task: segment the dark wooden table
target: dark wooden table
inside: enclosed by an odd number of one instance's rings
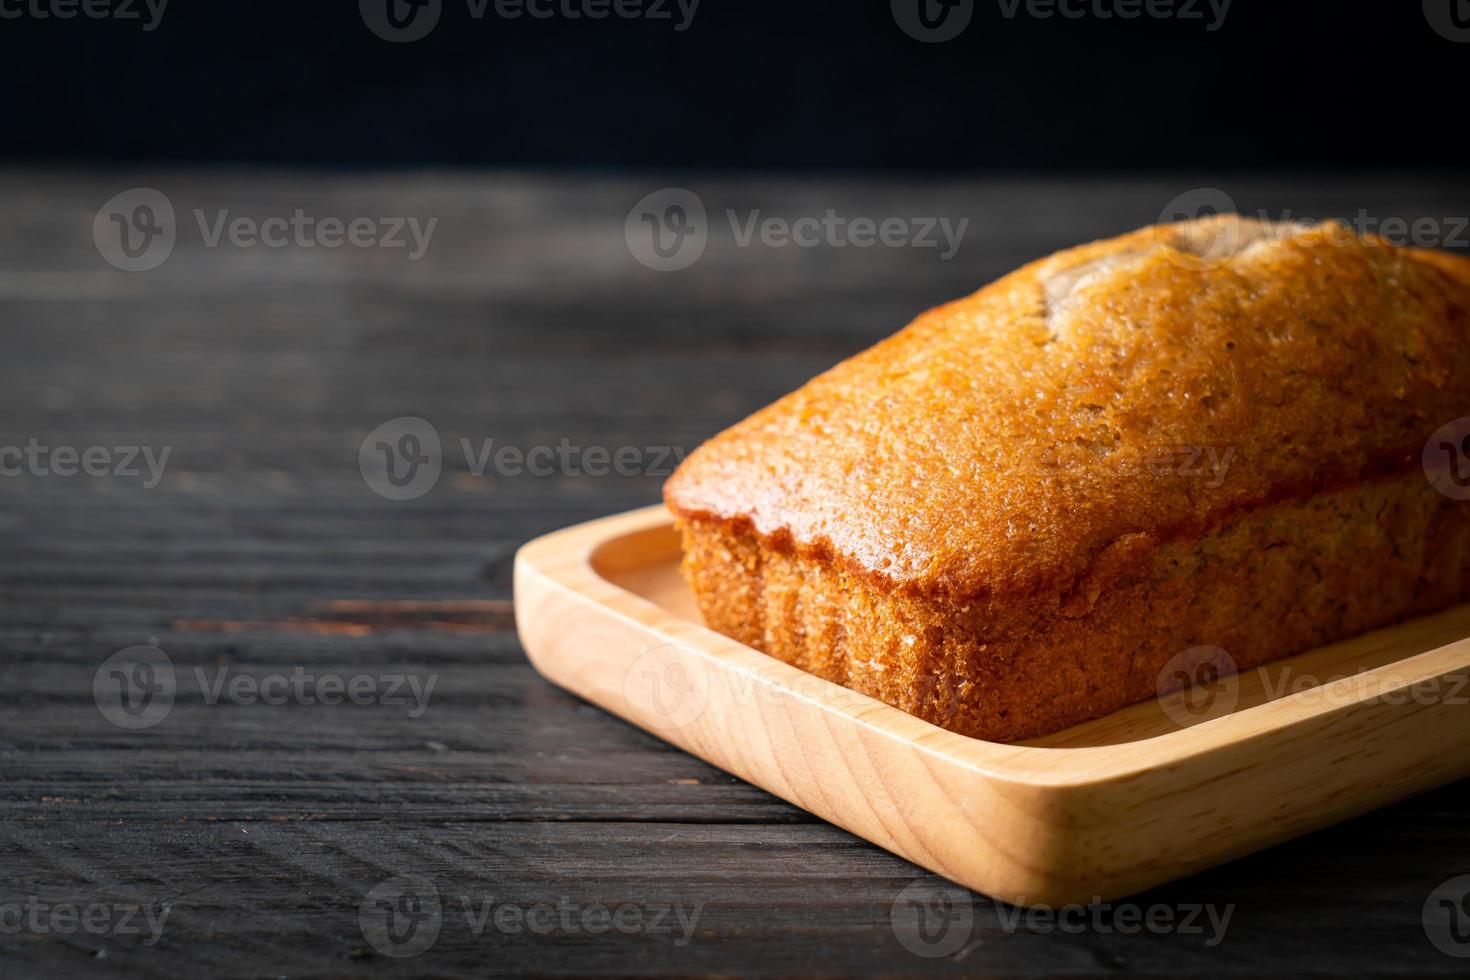
[[[1176,194],[1210,183],[1228,190],[1243,211],[1436,219],[1445,238],[1470,210],[1468,182],[1447,177],[942,181],[605,179],[534,176],[11,172],[0,176],[0,447],[103,448],[120,465],[119,446],[171,451],[162,477],[64,475],[27,461],[0,479],[0,970],[4,976],[128,975],[847,974],[1464,974],[1468,962],[1436,949],[1421,915],[1437,885],[1470,869],[1470,786],[1453,786],[1178,883],[1059,929],[968,894],[950,909],[965,941],[948,957],[916,955],[892,924],[923,872],[548,685],[529,668],[513,633],[510,568],[515,547],[535,534],[658,499],[657,446],[687,447],[901,325],[922,307],[966,292],[1032,256],[1153,221]],[[946,262],[935,248],[737,245],[725,214],[970,219],[959,254]],[[208,245],[204,222],[277,216],[439,219],[424,257],[384,246]],[[669,183],[696,189],[711,218],[708,249],[690,268],[656,273],[633,260],[624,221],[636,200]],[[119,272],[94,245],[93,217],[112,195],[139,185],[162,191],[177,214],[173,252],[152,272]],[[364,480],[358,450],[371,429],[400,415],[426,418],[443,439],[443,474],[416,500],[386,500]],[[637,448],[635,475],[473,473],[458,445]],[[175,672],[172,709],[119,716],[104,660],[137,645],[155,645]],[[1181,918],[1192,905],[1231,911],[1227,933],[1137,930],[1132,916],[1159,905]],[[376,900],[405,882],[438,895],[390,909]],[[362,703],[313,704],[310,693],[356,682]],[[405,703],[392,683],[434,684],[426,701]]]

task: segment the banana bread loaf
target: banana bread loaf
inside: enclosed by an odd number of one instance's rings
[[[1156,695],[1159,672],[1174,655],[1199,644],[1223,648],[1241,669],[1470,597],[1470,504],[1438,492],[1426,476],[1425,441],[1443,425],[1470,414],[1470,260],[1392,245],[1337,225],[1276,225],[1223,216],[1150,228],[1036,261],[973,295],[926,312],[903,331],[846,361],[699,447],[667,482],[664,495],[682,530],[685,572],[709,626],[768,654],[958,732],[1000,742],[1036,737]]]

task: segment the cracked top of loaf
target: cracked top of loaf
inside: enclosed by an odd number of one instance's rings
[[[1097,565],[1137,561],[1165,541],[1205,534],[1245,510],[1417,467],[1426,438],[1445,422],[1470,414],[1470,261],[1447,254],[1395,246],[1337,224],[1281,225],[1224,216],[1155,227],[1061,252],[1032,263],[970,296],[922,313],[911,325],[715,437],[690,455],[664,487],[667,504],[682,519],[724,522],[773,548],[827,560],[905,591],[997,597],[1073,587]]]

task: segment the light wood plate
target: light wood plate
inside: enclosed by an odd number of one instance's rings
[[[722,768],[956,882],[1018,905],[1054,905],[1120,898],[1470,774],[1470,605],[1366,635],[1199,688],[1161,698],[1029,743],[1005,746],[954,734],[858,693],[814,677],[705,628],[677,570],[679,544],[666,509],[652,507],[569,528],[529,542],[516,556],[515,597],[518,631],[534,665],[546,678]]]

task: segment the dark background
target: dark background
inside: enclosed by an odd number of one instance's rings
[[[1208,32],[1205,20],[1005,19],[998,0],[977,0],[969,29],[952,42],[920,44],[898,28],[887,0],[821,3],[786,0],[702,0],[687,31],[666,20],[473,19],[464,0],[446,0],[435,30],[417,43],[390,44],[371,34],[352,0],[310,3],[174,2],[151,33],[137,21],[0,19],[0,103],[4,156],[19,162],[250,162],[382,166],[453,165],[611,169],[646,168],[972,171],[981,168],[1069,171],[1182,167],[1364,170],[1462,167],[1461,114],[1453,107],[1464,82],[1464,48],[1432,31],[1420,2],[1234,0],[1220,30]]]

